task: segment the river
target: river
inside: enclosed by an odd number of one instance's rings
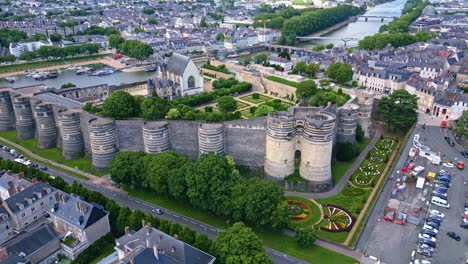
[[[359,18],[359,19],[333,31],[323,35],[323,37],[344,38],[354,38],[361,39],[367,36],[372,35],[378,32],[380,27],[392,21],[392,19],[386,19],[382,22],[380,18],[368,18],[367,23],[364,18]],[[381,4],[369,9],[364,15],[367,16],[401,16],[401,11],[407,0],[397,0],[395,1],[389,2]],[[302,42],[296,45],[298,46],[311,48],[312,47],[319,44],[325,44],[332,43],[336,46],[343,46],[344,42],[340,40],[313,40],[315,41]],[[359,41],[349,41],[346,46],[356,46]]]

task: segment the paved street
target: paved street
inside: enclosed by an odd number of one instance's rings
[[[421,227],[410,224],[402,226],[383,221],[383,211],[387,204],[390,197],[391,191],[397,178],[395,177],[387,182],[384,187],[382,193],[378,199],[373,211],[371,213],[356,248],[360,251],[365,251],[366,254],[374,256],[380,259],[384,263],[409,263],[411,260],[410,256],[412,251],[416,249],[417,243],[417,237]],[[460,219],[463,209],[464,193],[468,190],[466,183],[468,174],[466,170],[462,171],[455,169],[451,169],[453,178],[448,198],[451,208],[447,210],[439,207],[430,209],[436,209],[446,214],[446,218],[441,225],[437,239],[437,247],[431,259],[432,263],[465,263],[464,261],[468,256],[468,231],[459,227]],[[419,127],[414,130],[395,168],[392,172],[392,175],[396,175],[397,171],[403,167],[408,155],[409,150],[412,145],[412,139],[415,133],[419,133],[421,142],[425,145],[429,146],[434,152],[440,152],[442,159],[455,160],[465,159],[460,154],[461,146],[450,147],[443,138],[448,130],[444,130],[440,129],[440,121],[431,119],[426,117],[421,117],[419,123],[426,123],[426,130]],[[421,163],[426,169],[422,175],[426,175],[428,171],[437,171],[441,169],[437,166],[430,164],[427,159],[419,158],[417,162]],[[450,238],[445,234],[449,231],[453,231],[460,235],[462,240],[458,242]],[[422,257],[416,254],[416,258]]]
[[[140,210],[146,212],[151,212],[152,209],[161,208],[153,205],[142,200],[137,199],[120,192],[109,189],[80,178],[49,168],[47,172],[48,173],[53,176],[58,176],[64,179],[66,182],[71,184],[74,180],[80,183],[88,189],[99,192],[118,203],[119,205],[128,207],[134,210]],[[163,215],[157,216],[187,226],[188,226],[197,232],[206,234],[213,239],[219,233],[217,228],[193,219],[171,211],[167,209],[163,208],[165,212]],[[266,248],[267,253],[274,263],[282,264],[283,263],[289,264],[296,263],[307,263],[303,261],[270,248]],[[12,156],[3,150],[0,150],[0,155],[4,158],[13,160]]]

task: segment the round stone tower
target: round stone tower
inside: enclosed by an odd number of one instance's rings
[[[146,153],[158,154],[169,149],[169,128],[167,122],[155,122],[149,123],[145,122],[143,126],[143,137],[144,149]]]
[[[56,147],[57,143],[57,130],[54,115],[53,107],[51,104],[43,103],[39,102],[33,106],[33,111],[36,122],[37,131],[38,147],[40,149],[46,149]]]
[[[373,103],[375,94],[365,90],[357,90],[357,94],[358,104],[360,108],[359,114],[359,118],[358,120],[360,125],[364,131],[366,137],[372,137],[374,132],[373,130],[371,118]]]
[[[280,113],[270,114],[267,119],[266,151],[264,170],[266,175],[274,179],[280,180],[294,172],[294,168],[296,145],[296,137],[295,120],[294,116],[284,112],[278,112]]]
[[[348,103],[338,109],[337,118],[337,142],[341,143],[346,142],[356,143],[356,134],[359,112],[360,107],[356,104],[350,104]]]
[[[201,155],[207,153],[213,152],[220,155],[224,155],[224,124],[205,123],[198,126],[198,132],[199,154]]]
[[[322,111],[305,117],[303,134],[301,140],[301,154],[300,175],[305,179],[309,181],[309,188],[316,192],[326,191],[332,187],[331,160],[333,144],[333,138],[335,130],[335,114]]]
[[[9,91],[0,91],[0,131],[7,131],[14,130],[15,126],[15,117],[12,103]]]
[[[89,134],[92,156],[92,165],[95,170],[100,171],[107,169],[113,157],[118,151],[117,144],[117,133],[115,121],[110,119],[101,118],[97,118],[89,121]]]
[[[62,138],[62,156],[66,159],[71,159],[82,156],[84,152],[84,142],[80,124],[80,117],[79,112],[75,112],[70,110],[59,110],[57,117],[58,117],[60,133]]]
[[[12,96],[12,101],[16,122],[17,138],[22,140],[26,139],[30,139],[34,137],[35,133],[35,127],[33,115],[29,98],[18,95]]]

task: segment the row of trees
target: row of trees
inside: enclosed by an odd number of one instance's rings
[[[87,44],[72,46],[64,47],[64,48],[52,46],[42,46],[35,52],[37,56],[44,58],[64,58],[72,56],[87,54],[97,54],[100,49],[100,45],[96,43]],[[31,55],[35,53],[29,53]]]
[[[407,32],[411,23],[415,21],[422,13],[422,10],[429,4],[427,1],[419,0],[409,0],[405,5],[403,10],[405,15],[402,16],[385,25],[381,26],[379,30],[380,33],[387,32],[392,33],[396,33]]]
[[[130,57],[135,58],[139,60],[143,60],[153,54],[153,50],[150,45],[137,40],[126,40],[118,34],[111,34],[108,38],[109,42],[109,46],[116,48],[118,52]]]
[[[247,263],[271,263],[267,256],[261,241],[253,231],[242,223],[236,223],[231,227],[220,232],[213,242],[204,234],[198,234],[191,228],[156,217],[150,213],[146,214],[138,209],[133,211],[129,208],[120,206],[114,201],[106,197],[101,193],[95,191],[91,191],[76,182],[69,186],[61,177],[51,177],[47,174],[33,167],[29,167],[9,160],[4,160],[0,157],[0,169],[11,170],[14,172],[25,172],[25,176],[30,179],[35,178],[40,181],[47,182],[52,186],[68,193],[74,193],[80,195],[84,200],[102,205],[109,214],[109,220],[112,234],[108,234],[97,241],[82,253],[73,263],[84,264],[91,263],[96,257],[102,253],[102,248],[110,243],[114,244],[114,238],[123,235],[126,225],[133,230],[139,230],[142,226],[142,220],[144,220],[152,226],[172,236],[176,235],[180,240],[215,256],[220,263],[236,263],[231,261],[243,260]]]
[[[432,34],[425,32],[419,32],[414,35],[407,33],[376,34],[372,36],[368,36],[363,39],[359,41],[359,48],[367,50],[377,49],[381,49],[385,47],[389,44],[396,48],[403,46],[409,45],[420,41],[424,42],[436,36],[436,34]]]
[[[351,16],[357,15],[364,10],[355,6],[345,5],[339,5],[338,7],[323,9],[319,9],[312,11],[303,13],[299,16],[294,16],[288,19],[284,20],[281,30],[282,30],[282,34],[279,40],[279,44],[286,44],[291,45],[296,43],[296,36],[304,36],[334,25],[347,19]]]
[[[297,74],[306,75],[310,77],[314,77],[316,72],[317,72],[321,69],[320,68],[319,64],[315,63],[313,63],[307,64],[306,62],[302,61],[300,62],[298,62],[292,71],[293,74]]]
[[[117,182],[138,188],[144,188],[174,199],[181,202],[188,202],[193,206],[219,216],[227,217],[235,221],[243,221],[256,226],[282,228],[288,225],[289,221],[287,210],[287,205],[284,199],[282,188],[274,182],[256,179],[245,179],[240,174],[232,157],[223,157],[212,153],[202,155],[198,161],[192,161],[185,157],[180,156],[169,150],[158,155],[148,154],[141,152],[120,152],[113,158],[109,169],[112,179]]]

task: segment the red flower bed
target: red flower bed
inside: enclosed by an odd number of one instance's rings
[[[296,215],[291,216],[291,220],[294,221],[302,221],[307,219],[311,217],[312,213],[312,211],[311,207],[304,203],[305,202],[294,200],[288,200],[288,205],[296,205],[300,207],[304,210],[308,210],[308,214],[304,213],[303,213]]]

